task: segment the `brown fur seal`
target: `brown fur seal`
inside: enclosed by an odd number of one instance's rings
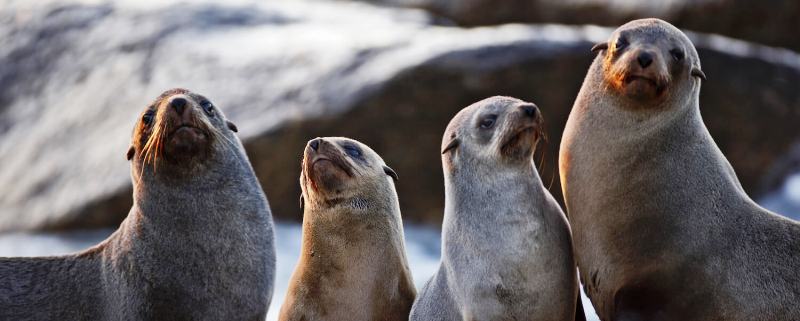
[[[569,226],[559,205],[542,184],[532,159],[534,149],[543,132],[540,112],[535,105],[511,97],[490,97],[465,108],[452,119],[445,132],[442,151],[446,198],[442,237],[442,259],[438,272],[425,285],[412,309],[410,320],[560,320],[572,320],[584,318],[578,295],[578,281],[572,252]]]
[[[586,77],[568,120],[560,148],[561,180],[573,232],[577,259],[585,288],[602,320],[800,320],[800,224],[762,209],[746,195],[729,163],[717,147],[702,121],[698,101],[701,81],[705,79],[696,50],[686,35],[668,23],[657,19],[631,21],[615,31],[608,42],[595,47],[599,52]]]
[[[239,141],[234,134],[235,128],[214,105],[202,96],[182,89],[174,89],[164,93],[151,105],[146,108],[136,125],[128,158],[132,160],[133,195],[134,205],[119,229],[99,245],[80,253],[58,257],[0,258],[0,320],[264,320],[272,293],[275,265],[275,255],[272,220],[267,201]]]
[[[365,145],[347,138],[328,137],[310,140],[305,149],[300,180],[304,205],[303,236],[300,259],[290,281],[288,291],[279,316],[280,321],[344,320],[373,320],[394,321],[407,320],[416,292],[407,263],[399,204],[393,181],[398,176],[384,162],[378,154]]]

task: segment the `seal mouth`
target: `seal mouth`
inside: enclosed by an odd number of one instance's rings
[[[314,191],[332,191],[341,188],[341,184],[347,179],[353,177],[353,170],[340,155],[335,152],[329,152],[325,146],[326,150],[314,150],[309,147],[306,149],[303,161],[303,175]]]
[[[622,82],[626,92],[629,96],[642,99],[647,98],[661,97],[665,91],[667,82],[657,77],[650,77],[639,74],[631,74],[624,77]]]
[[[506,156],[513,157],[523,157],[527,155],[531,152],[541,136],[542,136],[541,127],[538,125],[526,125],[509,136],[501,146],[501,153]]]

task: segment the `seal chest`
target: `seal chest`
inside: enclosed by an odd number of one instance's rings
[[[578,286],[568,224],[561,209],[543,185],[533,164],[532,156],[537,143],[542,136],[542,119],[538,106],[511,97],[492,97],[466,107],[452,119],[445,132],[442,145],[442,157],[446,193],[443,229],[442,260],[438,271],[426,284],[412,307],[410,320],[575,320],[577,310],[582,315],[582,307],[578,305]]]
[[[794,271],[800,270],[800,259],[796,255],[800,241],[800,225],[769,212],[758,206],[745,194],[732,168],[710,136],[700,116],[698,99],[701,81],[706,80],[696,50],[684,33],[668,23],[656,18],[631,21],[617,29],[607,41],[592,48],[598,54],[590,68],[568,119],[560,150],[561,179],[569,218],[573,231],[576,256],[586,290],[602,320],[799,320],[800,279]]]
[[[184,89],[174,89],[165,92],[143,111],[136,124],[127,157],[131,162],[134,205],[118,230],[97,246],[75,255],[40,258],[0,258],[0,320],[220,320],[225,319],[248,320],[264,319],[271,299],[275,265],[273,226],[269,206],[240,143],[234,134],[236,127],[205,97]]]
[[[282,306],[279,319],[283,321],[304,320],[407,320],[416,292],[407,263],[399,204],[394,184],[398,177],[371,148],[355,140],[338,137],[328,137],[309,140],[304,152],[300,182],[302,188],[301,203],[304,209],[301,255],[291,279],[285,301]]]

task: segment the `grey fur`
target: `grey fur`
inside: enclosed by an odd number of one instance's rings
[[[339,137],[316,138],[319,143],[319,154],[335,160],[349,169],[350,176],[343,176],[334,188],[315,189],[308,173],[313,170],[316,153],[307,144],[300,181],[304,200],[303,238],[300,258],[293,273],[284,303],[281,308],[279,320],[287,321],[342,320],[406,321],[416,293],[405,253],[403,229],[398,199],[393,180],[397,176],[371,148],[355,140]],[[360,154],[356,156],[348,155],[342,147],[357,146]]]
[[[530,148],[507,156],[501,156],[500,147],[506,134],[516,129],[522,118],[520,107],[533,105],[511,97],[492,97],[466,107],[453,118],[447,128],[442,144],[446,196],[442,240],[442,260],[438,271],[423,288],[412,309],[410,320],[575,320],[578,283],[572,253],[569,226],[559,206],[543,185],[533,164],[532,155],[535,141],[531,141]],[[490,114],[498,115],[494,127],[486,130],[479,128],[481,121]],[[460,142],[455,145],[451,143],[455,138]]]
[[[140,149],[136,148],[132,169],[134,205],[118,230],[97,246],[78,254],[55,257],[23,258],[0,258],[0,320],[264,320],[272,294],[275,265],[275,255],[272,219],[267,201],[238,139],[228,128],[220,111],[216,110],[216,116],[209,119],[227,141],[213,140],[207,159],[199,164],[192,162],[179,166],[161,158],[157,166],[145,163]],[[191,108],[200,108],[197,103],[198,95],[179,89],[166,92],[150,108],[166,108],[162,101],[174,95],[183,95],[190,100]]]
[[[678,29],[659,19],[643,19],[621,26],[611,37],[611,44],[621,32],[629,32],[629,49],[654,48],[657,59],[666,60],[671,80],[664,98],[653,102],[631,100],[610,87],[604,77],[604,63],[613,61],[605,51],[601,51],[590,68],[566,125],[560,151],[561,179],[573,234],[576,256],[585,288],[602,320],[800,320],[800,224],[772,213],[758,206],[746,195],[729,163],[716,145],[703,123],[698,105],[701,77],[691,70],[700,68],[698,55],[690,40]],[[682,61],[670,60],[667,51],[673,46],[684,49],[686,56]]]

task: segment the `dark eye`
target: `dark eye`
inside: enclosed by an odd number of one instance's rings
[[[358,147],[351,145],[345,145],[344,148],[345,152],[350,156],[356,158],[361,156],[362,155],[361,151]]]
[[[142,121],[146,126],[150,126],[152,123],[154,114],[152,110],[148,111],[142,116]]]
[[[481,120],[480,124],[480,127],[484,129],[488,129],[492,127],[496,121],[497,115],[491,115]]]
[[[214,108],[213,104],[209,101],[205,100],[207,101],[202,102],[202,104],[201,105],[206,114],[210,116],[213,116]]]
[[[628,41],[623,37],[619,37],[615,45],[615,50],[619,51],[620,50],[624,49],[628,45]]]
[[[672,55],[675,60],[679,61],[683,60],[684,56],[684,54],[682,50],[675,48],[677,49],[674,49],[670,50],[670,54]]]

